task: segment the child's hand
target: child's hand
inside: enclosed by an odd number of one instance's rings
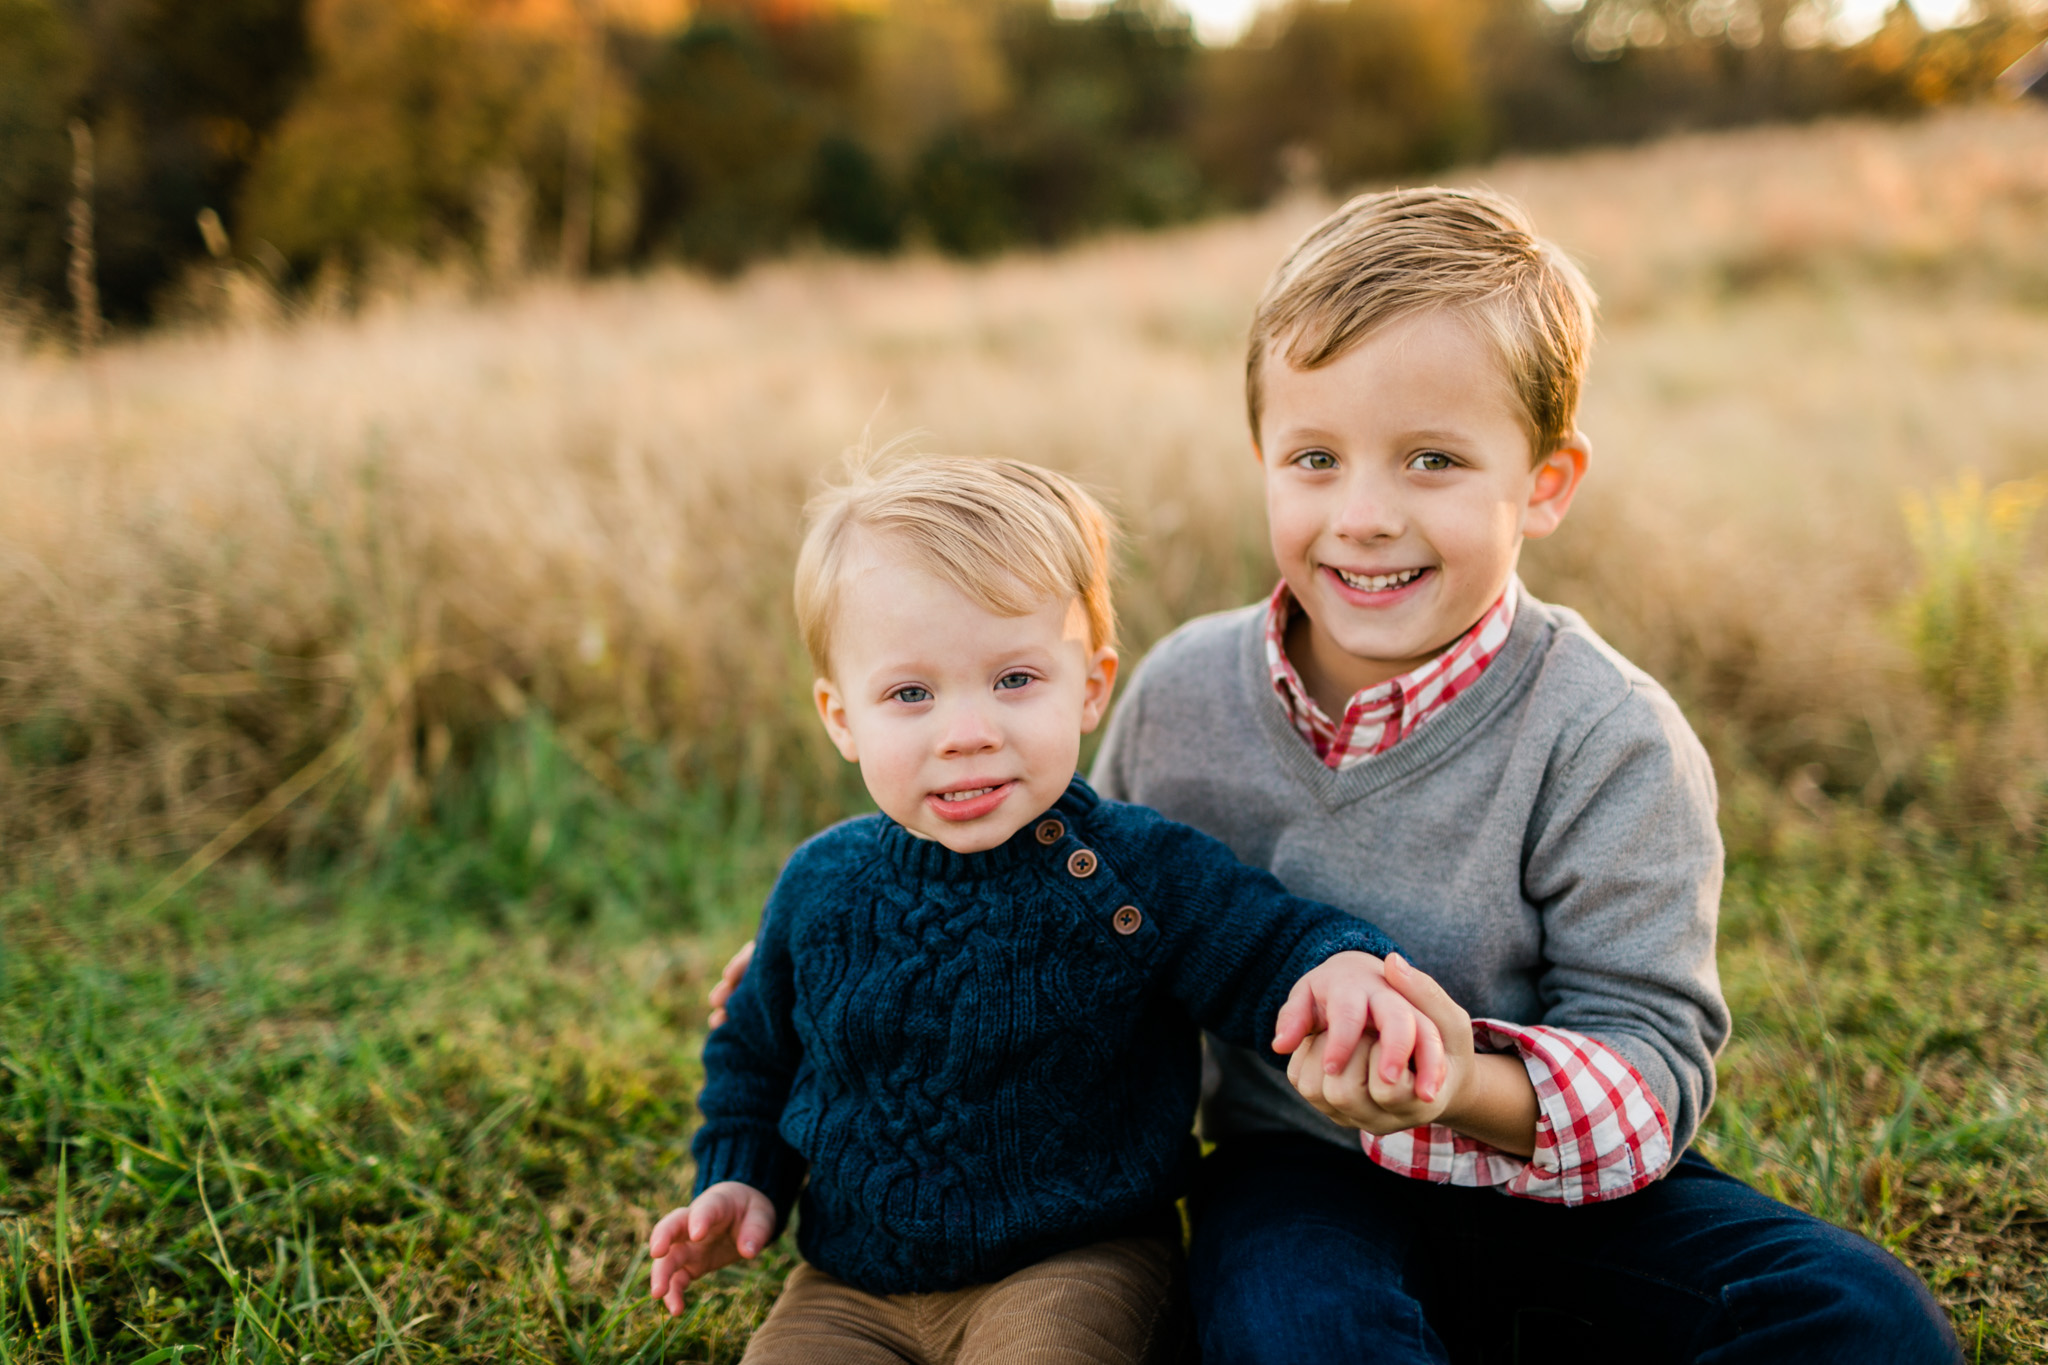
[[[1333,1066],[1334,1039],[1324,1035],[1308,1036],[1295,1048],[1287,1071],[1291,1083],[1316,1109],[1338,1122],[1382,1136],[1437,1121],[1460,1100],[1475,1070],[1470,1016],[1432,979],[1397,954],[1386,959],[1383,973],[1388,987],[1395,990],[1439,1040],[1439,1070],[1433,1078],[1425,1071],[1422,1048],[1416,1050],[1417,1067],[1409,1072],[1385,1033],[1370,1049],[1354,1049]]]
[[[691,1203],[664,1216],[652,1230],[649,1249],[652,1256],[651,1294],[664,1303],[672,1317],[682,1314],[685,1289],[705,1275],[741,1259],[751,1259],[770,1241],[775,1229],[775,1209],[767,1196],[750,1186],[730,1181],[712,1185]]]
[[[1372,1049],[1378,1074],[1391,1086],[1414,1063],[1415,1085],[1431,1098],[1444,1077],[1444,1040],[1436,1023],[1389,983],[1386,963],[1363,952],[1336,953],[1298,981],[1276,1021],[1275,1052],[1298,1054],[1305,1039],[1317,1038],[1320,1069],[1333,1078],[1347,1070],[1368,1034],[1377,1040]]]
[[[755,946],[751,939],[739,949],[725,966],[718,981],[709,991],[709,1002],[712,1007],[708,1022],[711,1028],[716,1029],[724,1024],[728,1017],[725,1007],[750,965]]]

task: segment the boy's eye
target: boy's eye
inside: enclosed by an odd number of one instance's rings
[[[928,689],[914,684],[896,689],[891,695],[893,699],[906,704],[920,704],[932,699],[932,694]]]
[[[1301,455],[1297,460],[1297,464],[1306,469],[1319,472],[1333,471],[1337,466],[1337,458],[1328,451],[1314,450]]]
[[[1030,674],[1023,672],[1013,672],[1004,675],[997,680],[996,684],[997,690],[1015,690],[1026,686],[1033,680]]]
[[[1455,461],[1444,452],[1426,451],[1418,454],[1411,459],[1409,467],[1427,472],[1440,472],[1453,468]]]

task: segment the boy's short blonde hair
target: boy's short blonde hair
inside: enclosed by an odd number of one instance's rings
[[[829,677],[832,637],[847,550],[858,532],[881,538],[997,615],[1021,617],[1056,599],[1078,600],[1088,618],[1091,650],[1114,645],[1115,623],[1110,588],[1114,524],[1099,503],[1074,481],[1050,470],[1011,460],[936,457],[904,459],[880,466],[856,457],[848,481],[825,488],[807,507],[808,530],[797,561],[794,602],[802,636],[817,675]]]
[[[1247,403],[1254,441],[1258,441],[1263,402],[1262,371],[1269,350],[1278,347],[1288,365],[1313,370],[1337,358],[1377,329],[1430,308],[1465,311],[1495,349],[1525,415],[1534,458],[1539,459],[1570,440],[1592,340],[1595,294],[1581,272],[1557,247],[1535,236],[1533,225],[1518,204],[1490,192],[1433,187],[1358,195],[1302,237],[1272,274],[1254,313],[1246,365]]]

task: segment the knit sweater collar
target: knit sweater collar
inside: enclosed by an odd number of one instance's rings
[[[1047,851],[1035,831],[1046,815],[1064,814],[1070,823],[1092,810],[1101,799],[1078,773],[1053,807],[1029,820],[1004,844],[977,853],[957,853],[937,841],[915,836],[890,817],[881,815],[880,843],[885,856],[893,866],[912,878],[948,882],[972,882],[1008,875],[1033,860],[1043,860]]]

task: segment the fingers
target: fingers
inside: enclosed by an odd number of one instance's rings
[[[693,1279],[687,1271],[677,1267],[670,1279],[666,1293],[660,1297],[671,1317],[680,1317],[684,1309],[684,1292]]]
[[[1378,1033],[1377,1043],[1373,1050],[1376,1058],[1376,1073],[1382,1081],[1391,1084],[1407,1069],[1417,1036],[1419,1015],[1417,1009],[1403,998],[1380,995],[1371,1004],[1372,1021]]]
[[[721,1185],[714,1185],[689,1206],[688,1239],[691,1243],[704,1243],[712,1240],[729,1227],[740,1211],[730,1191]]]
[[[765,1197],[757,1194],[749,1200],[740,1218],[735,1243],[740,1255],[751,1260],[767,1244],[774,1234],[775,1214],[773,1206]]]
[[[658,1261],[665,1256],[686,1227],[691,1208],[687,1205],[673,1210],[664,1216],[655,1224],[650,1236],[649,1249],[650,1255]]]
[[[1368,1049],[1355,1047],[1350,1063],[1333,1075],[1325,1067],[1324,1034],[1319,1034],[1304,1042],[1291,1059],[1290,1072],[1298,1091],[1316,1109],[1330,1119],[1350,1127],[1379,1131],[1384,1125],[1386,1117],[1372,1100],[1367,1083]]]
[[[1343,1071],[1351,1059],[1365,1030],[1368,1012],[1367,1001],[1351,990],[1339,990],[1325,1002],[1324,1012],[1327,1016],[1327,1028],[1324,1034],[1323,1069],[1326,1075],[1335,1075]]]
[[[1435,1100],[1448,1075],[1448,1065],[1443,1037],[1437,1025],[1426,1015],[1420,1015],[1413,1067],[1415,1076],[1415,1092],[1418,1099],[1428,1103]]]
[[[1415,1074],[1404,1065],[1393,1069],[1382,1054],[1382,1045],[1374,1044],[1368,1066],[1358,1069],[1362,1076],[1366,1099],[1377,1109],[1401,1118],[1411,1125],[1416,1120],[1415,1110],[1417,1098]]]
[[[1276,1019],[1276,1031],[1272,1046],[1276,1053],[1294,1053],[1304,1039],[1316,1031],[1316,1013],[1310,973],[1297,981]]]

